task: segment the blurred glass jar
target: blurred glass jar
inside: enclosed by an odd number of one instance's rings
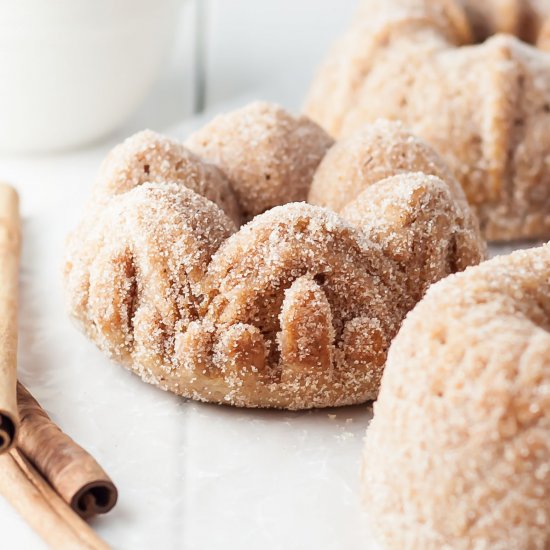
[[[93,141],[113,131],[135,110],[150,89],[170,52],[179,20],[180,0],[0,0],[0,150],[16,152],[47,151],[67,149]]]

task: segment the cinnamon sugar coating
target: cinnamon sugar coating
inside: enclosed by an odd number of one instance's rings
[[[174,182],[179,183],[214,202],[239,226],[241,219],[240,209],[227,177],[218,167],[200,159],[180,142],[146,129],[130,137],[113,149],[101,165],[99,174],[93,190],[97,196],[108,196],[123,193],[146,182]]]
[[[229,178],[246,220],[275,206],[290,202],[305,201],[313,175],[319,163],[334,141],[327,133],[307,117],[294,117],[278,106],[265,102],[256,101],[242,108],[216,117],[211,122],[188,138],[185,144],[195,153],[219,166]]]
[[[336,143],[326,154],[315,173],[308,197],[308,202],[329,208],[338,212],[368,186],[383,179],[396,175],[417,172],[435,176],[445,181],[458,202],[465,203],[465,197],[463,191],[447,165],[432,147],[412,134],[401,123],[380,119],[361,128],[351,136]]]
[[[368,430],[362,472],[363,494],[373,526],[386,548],[465,549],[475,548],[508,549],[548,549],[550,544],[550,249],[548,245],[496,258],[433,285],[407,318],[391,346],[374,418]]]
[[[417,172],[397,175],[381,181],[375,186],[362,193],[342,210],[341,216],[360,229],[370,242],[377,244],[385,257],[393,259],[407,275],[406,286],[411,308],[420,299],[431,284],[457,271],[461,271],[470,265],[478,263],[482,249],[478,228],[472,213],[464,202],[457,201],[448,185],[438,178]]]
[[[69,312],[92,339],[115,360],[133,368],[145,379],[162,381],[164,369],[170,369],[170,359],[173,354],[174,335],[187,327],[199,314],[204,297],[201,291],[201,285],[213,253],[236,228],[230,219],[212,202],[183,186],[173,183],[146,183],[122,194],[112,196],[107,203],[101,203],[89,212],[93,222],[86,221],[69,237],[65,273]]]
[[[313,82],[304,112],[337,138],[347,137],[379,117],[401,120],[416,134],[425,139],[447,160],[478,217],[484,235],[491,240],[550,237],[550,166],[545,160],[550,154],[550,63],[546,52],[549,34],[546,22],[550,12],[550,4],[545,0],[476,1],[471,0],[363,0],[353,25],[335,46]]]
[[[65,274],[70,313],[90,337],[113,358],[139,374],[144,380],[189,398],[240,406],[300,409],[360,403],[376,397],[389,345],[404,317],[433,281],[484,259],[485,246],[461,189],[432,150],[395,124],[381,122],[360,138],[374,172],[357,175],[351,191],[337,176],[339,170],[352,167],[334,164],[334,184],[348,197],[340,212],[316,205],[283,201],[303,185],[307,196],[313,178],[319,182],[328,177],[326,165],[304,185],[304,160],[279,169],[285,175],[275,196],[283,203],[257,216],[239,229],[216,203],[196,193],[185,181],[144,183],[135,187],[124,182],[95,194],[86,218],[69,240]],[[295,146],[295,134],[263,142],[265,110],[263,106],[245,131],[241,114],[259,109],[258,104],[227,116],[252,143],[261,143],[265,160]],[[393,155],[384,147],[389,136],[398,136],[402,143],[393,149],[406,157],[392,170]],[[316,184],[318,201],[329,203],[334,194],[331,186]],[[244,155],[240,169],[248,177],[260,166]],[[328,163],[346,157],[346,142],[336,145]],[[311,162],[320,163],[317,138],[313,137]],[[266,110],[287,121],[292,117],[272,105]],[[441,178],[421,171],[437,165]],[[116,148],[110,162],[119,163]],[[308,145],[301,143],[300,152],[308,151]],[[361,154],[348,144],[359,160]],[[234,185],[235,171],[228,180]]]

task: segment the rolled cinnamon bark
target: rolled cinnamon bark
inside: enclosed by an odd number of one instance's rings
[[[12,187],[6,184],[0,183],[0,454],[8,450],[13,444],[17,435],[19,420],[16,397],[17,339],[18,279],[21,239],[19,208],[19,201],[17,193]]]
[[[88,518],[96,514],[102,514],[111,510],[116,503],[118,495],[116,487],[110,478],[92,456],[76,443],[57,426],[23,385],[17,383],[17,395],[21,425],[17,445],[19,449],[34,465],[71,508],[83,518]]]
[[[13,449],[0,458],[0,493],[18,512],[51,548],[57,550],[109,550],[109,546],[77,515],[70,508],[17,449]]]

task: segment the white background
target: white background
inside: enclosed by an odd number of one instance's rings
[[[200,123],[190,118],[192,101],[191,42],[191,5],[183,13],[180,35],[170,65],[140,110],[117,134],[94,146],[66,154],[12,158],[0,155],[0,178],[13,183],[20,189],[25,220],[21,318],[20,377],[65,431],[92,452],[116,481],[120,491],[120,502],[110,515],[96,519],[92,525],[115,549],[138,549],[299,549],[372,548],[358,498],[358,472],[362,440],[372,410],[367,406],[337,410],[300,413],[240,410],[187,402],[142,383],[134,376],[107,361],[65,318],[59,272],[62,261],[64,237],[77,221],[101,159],[113,144],[144,126],[182,136]],[[295,111],[300,107],[309,80],[333,37],[345,28],[351,17],[354,0],[211,0],[208,12],[208,83],[207,106],[210,114],[258,98],[274,100]],[[0,527],[3,549],[30,550],[45,547],[7,503],[0,499]]]

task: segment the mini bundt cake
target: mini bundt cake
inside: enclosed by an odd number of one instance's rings
[[[362,0],[354,24],[335,46],[313,83],[304,112],[336,138],[346,137],[379,117],[401,120],[412,132],[428,141],[448,162],[479,219],[483,234],[490,240],[550,237],[550,57],[543,49],[550,49],[550,23],[544,25],[550,12],[550,2],[540,0]]]
[[[460,186],[431,148],[406,132],[398,123],[381,122],[334,146],[324,131],[306,118],[294,118],[276,105],[257,103],[218,118],[190,138],[185,146],[149,131],[136,135],[114,149],[104,163],[84,220],[68,240],[65,280],[70,313],[103,351],[150,382],[189,398],[241,406],[298,409],[359,403],[376,397],[389,343],[406,315],[432,282],[483,260],[486,248]],[[254,219],[240,228],[238,220]],[[341,195],[334,194],[334,186],[341,186]],[[289,202],[308,198],[314,203]]]
[[[363,492],[373,527],[387,548],[451,549],[550,549],[550,244],[541,247],[501,256],[448,278],[432,286],[406,319],[391,346],[378,400],[374,407],[374,419],[368,428],[362,473]]]

